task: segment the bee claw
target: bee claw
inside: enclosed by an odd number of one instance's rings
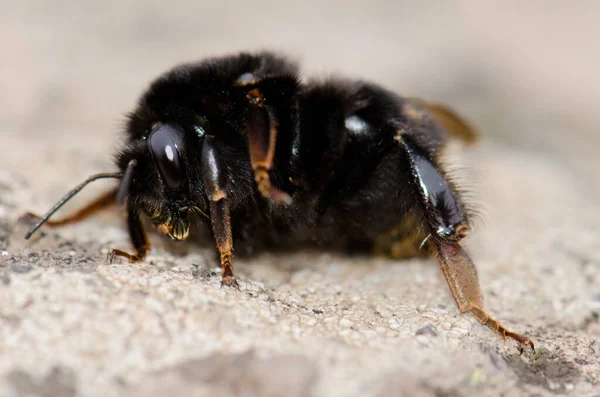
[[[234,278],[236,277],[223,277],[221,281],[221,288],[226,287],[228,287],[238,289],[240,288],[238,281]]]

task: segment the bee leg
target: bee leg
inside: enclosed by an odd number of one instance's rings
[[[135,253],[133,254],[120,250],[116,249],[111,250],[108,255],[108,259],[109,263],[112,263],[115,257],[118,256],[127,258],[129,262],[133,263],[142,261],[146,256],[150,249],[150,245],[139,216],[136,210],[129,208],[127,216],[127,224],[130,237]]]
[[[117,191],[117,188],[108,191],[75,212],[63,218],[55,220],[48,220],[43,224],[50,227],[54,227],[79,222],[116,203],[115,199]],[[24,215],[25,217],[37,220],[43,219],[39,215],[29,212]]]
[[[524,347],[529,346],[534,350],[534,343],[530,338],[511,332],[490,316],[483,308],[483,302],[478,281],[477,272],[475,266],[463,248],[457,243],[451,243],[439,242],[434,244],[438,261],[459,309],[462,313],[469,312],[482,324],[491,329],[498,334],[504,339],[511,338],[517,341],[521,346],[521,353]]]
[[[429,234],[427,242],[435,252],[442,271],[460,311],[469,312],[479,321],[504,338],[510,337],[520,343],[522,352],[524,346],[530,346],[533,350],[534,344],[529,338],[509,331],[484,311],[477,273],[475,266],[459,242],[466,234],[469,229],[463,208],[451,186],[436,165],[433,156],[428,156],[424,150],[414,143],[409,134],[400,129],[395,138],[403,150],[410,168],[413,184],[417,189],[422,217],[425,221]]]
[[[233,274],[231,258],[232,260],[233,243],[231,227],[229,207],[226,198],[221,199],[210,203],[210,211],[212,228],[217,248],[220,255],[220,262],[222,270],[222,285],[230,287],[240,287]]]
[[[288,194],[272,186],[269,173],[273,166],[277,135],[277,122],[271,110],[264,104],[265,100],[258,88],[255,88],[246,95],[250,103],[250,109],[247,126],[250,160],[258,190],[264,198],[272,198],[279,203],[290,203],[291,199]]]
[[[210,137],[206,137],[202,144],[202,173],[203,183],[210,202],[210,216],[212,229],[217,248],[219,252],[222,271],[222,286],[239,287],[232,270],[232,258],[233,244],[229,204],[226,191],[228,180],[226,173],[226,169],[221,160],[218,150],[213,143]]]

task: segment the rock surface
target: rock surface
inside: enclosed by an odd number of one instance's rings
[[[2,116],[0,130],[4,150],[0,160],[0,396],[170,396],[375,396],[558,395],[595,396],[600,395],[600,204],[597,120],[579,107],[574,93],[569,106],[557,100],[570,89],[562,83],[552,91],[553,64],[540,64],[531,71],[513,59],[493,70],[485,66],[486,60],[497,60],[478,34],[485,30],[466,4],[431,8],[416,5],[327,8],[318,19],[307,5],[291,14],[274,3],[262,13],[241,2],[232,16],[225,7],[189,12],[131,0],[113,9],[96,10],[91,3],[60,12],[60,5],[44,8],[41,1],[9,5],[1,18],[0,37],[11,39],[5,49],[8,72],[0,77]],[[513,342],[502,340],[468,316],[460,315],[434,260],[397,261],[380,258],[346,257],[326,252],[269,253],[235,262],[241,290],[221,289],[219,270],[211,248],[188,243],[176,246],[152,234],[153,250],[144,264],[106,263],[105,256],[111,247],[127,248],[129,243],[117,208],[69,228],[45,229],[29,242],[22,240],[28,224],[16,220],[24,211],[44,212],[63,193],[91,173],[112,169],[111,154],[118,142],[119,120],[151,77],[177,62],[246,47],[286,47],[288,42],[293,55],[302,55],[309,70],[342,70],[344,74],[372,78],[400,91],[453,102],[481,126],[484,138],[475,149],[452,148],[450,165],[472,190],[483,217],[466,243],[477,266],[486,306],[506,327],[533,337],[538,351],[521,355]],[[107,185],[98,184],[69,207],[73,209]],[[328,31],[337,32],[330,43],[319,43],[318,37]],[[507,93],[492,81],[509,82],[515,91]],[[502,51],[521,48],[517,38]],[[536,86],[528,85],[527,73],[537,76]],[[448,16],[464,21],[459,30]],[[403,53],[389,53],[398,41]],[[365,21],[364,32],[356,32],[359,21]],[[352,52],[364,45],[364,55]],[[600,95],[591,97],[600,107]],[[567,18],[574,27],[581,21]],[[534,31],[529,39],[544,36]],[[402,15],[397,22],[388,15]]]

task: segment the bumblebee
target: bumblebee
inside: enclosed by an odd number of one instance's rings
[[[244,53],[180,65],[157,78],[140,98],[136,108],[128,115],[124,144],[114,157],[119,172],[93,175],[62,198],[27,234],[27,239],[43,224],[55,226],[78,221],[113,203],[123,202],[127,215],[127,225],[134,252],[113,249],[110,254],[111,260],[117,255],[135,263],[144,259],[150,248],[141,218],[147,218],[159,231],[174,240],[185,240],[195,219],[212,234],[219,254],[223,286],[238,286],[231,263],[234,243],[238,252],[316,246],[331,250],[379,252],[396,258],[427,254],[435,255],[460,311],[469,313],[504,338],[512,338],[524,346],[535,346],[529,338],[509,331],[484,311],[475,265],[459,243],[469,232],[469,210],[461,199],[461,194],[440,163],[440,153],[452,133],[469,142],[476,138],[472,128],[449,108],[397,95],[381,87],[362,81],[335,79],[303,82],[299,77],[297,65],[276,54],[267,52],[255,54]],[[92,181],[104,178],[118,178],[120,185],[64,219],[48,220],[62,205]]]

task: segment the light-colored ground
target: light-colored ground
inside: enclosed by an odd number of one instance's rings
[[[600,228],[598,135],[600,96],[597,51],[589,50],[600,32],[590,21],[599,6],[581,3],[577,10],[544,1],[543,13],[508,5],[495,9],[482,3],[373,5],[272,4],[264,9],[253,3],[228,4],[193,3],[162,9],[156,4],[131,0],[110,7],[89,1],[76,6],[38,1],[3,3],[0,30],[3,51],[0,84],[0,133],[3,150],[0,168],[0,395],[58,396],[155,395],[326,396],[600,395]],[[152,237],[155,248],[144,264],[106,263],[103,256],[110,247],[129,247],[118,209],[75,226],[48,231],[27,244],[22,238],[27,226],[15,222],[24,210],[44,211],[69,188],[91,173],[109,170],[123,115],[149,80],[174,63],[240,48],[280,48],[301,59],[310,75],[333,71],[376,80],[403,93],[451,102],[479,124],[484,137],[476,149],[453,152],[455,166],[465,166],[460,173],[476,193],[484,218],[467,244],[478,267],[486,308],[507,326],[534,338],[539,353],[520,356],[513,342],[503,342],[469,317],[459,314],[434,260],[395,261],[376,258],[349,258],[325,252],[270,254],[235,262],[242,290],[221,289],[212,249],[193,245],[173,246],[159,236]],[[94,195],[92,188],[75,205]]]

